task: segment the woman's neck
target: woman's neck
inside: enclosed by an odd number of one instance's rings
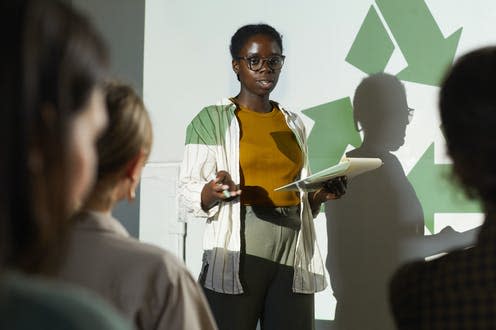
[[[104,213],[110,215],[112,210],[119,199],[117,195],[117,189],[114,187],[98,187],[98,184],[88,197],[83,207],[84,210],[96,211]]]
[[[263,96],[253,95],[248,95],[242,91],[234,98],[236,103],[253,111],[262,113],[266,113],[272,111],[273,105],[270,103],[269,94]]]

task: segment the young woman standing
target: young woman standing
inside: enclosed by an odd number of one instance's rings
[[[314,193],[296,192],[275,192],[273,189],[309,175],[305,128],[299,117],[270,99],[270,94],[276,86],[285,59],[281,35],[268,24],[242,26],[233,36],[231,42],[232,67],[240,83],[240,93],[218,105],[206,107],[193,119],[187,129],[185,153],[180,175],[181,218],[202,217],[207,219],[204,241],[203,267],[200,280],[220,329],[255,329],[259,319],[263,329],[312,329],[314,322],[314,293],[326,287],[323,264],[315,239],[313,216],[318,213],[322,202],[337,198],[345,192],[345,180],[340,178],[333,181],[331,190],[321,189]]]

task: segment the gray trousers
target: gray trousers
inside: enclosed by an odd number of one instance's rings
[[[314,330],[314,294],[301,294],[292,292],[294,254],[297,234],[301,224],[298,206],[290,207],[261,207],[243,206],[241,211],[242,239],[242,244],[240,264],[240,276],[245,293],[238,295],[233,295],[218,293],[204,288],[205,293],[220,330],[255,330],[259,320],[262,329],[267,330]]]

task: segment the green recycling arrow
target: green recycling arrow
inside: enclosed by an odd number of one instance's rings
[[[368,74],[383,72],[394,50],[394,46],[375,9],[374,6],[371,6],[363,23],[354,41],[350,50],[347,55],[345,60],[360,70]]]
[[[309,157],[312,173],[328,167],[338,162],[344,153],[349,143],[356,147],[360,145],[361,141],[360,136],[356,130],[354,124],[351,100],[347,97],[317,106],[301,111],[306,115],[315,121],[315,123],[308,138]]]
[[[409,66],[399,73],[397,77],[402,80],[435,86],[439,86],[445,71],[449,67],[453,61],[462,30],[462,27],[445,39],[441,31],[424,0],[410,0],[406,1],[390,0],[376,0],[376,3],[380,10]]]
[[[452,165],[444,164],[435,165],[434,160],[434,142],[427,149],[408,175],[408,178],[417,194],[423,209],[425,225],[431,233],[434,233],[434,213],[481,213],[480,205],[476,202],[467,199],[461,189],[455,186],[450,178]]]

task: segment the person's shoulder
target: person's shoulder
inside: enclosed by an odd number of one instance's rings
[[[477,308],[481,306],[474,303],[473,297],[487,296],[489,300],[484,300],[484,305],[491,305],[494,296],[492,285],[495,271],[487,266],[487,255],[483,256],[479,247],[457,250],[436,259],[428,261],[420,261],[404,265],[393,276],[390,283],[390,299],[392,311],[399,329],[419,329],[422,322],[445,322],[458,313],[464,311],[467,306],[478,306],[474,310],[477,315]]]
[[[200,111],[195,117],[195,119],[202,116],[206,114],[221,113],[231,110],[234,111],[236,107],[236,105],[232,102],[230,98],[223,98],[217,102],[204,106]]]
[[[420,261],[412,262],[404,265],[399,268],[392,277],[389,284],[389,300],[392,314],[399,329],[418,329],[421,321],[421,309],[424,286],[428,285],[432,282],[424,283],[424,272],[426,269],[426,262],[422,260]]]
[[[93,246],[94,253],[98,253],[113,261],[113,265],[121,269],[127,269],[130,263],[134,266],[130,272],[137,272],[143,274],[155,272],[157,268],[160,268],[166,265],[173,269],[183,269],[182,261],[166,250],[156,245],[143,242],[134,237],[130,236],[118,219],[96,212],[90,212],[86,211],[78,215],[87,221],[79,221],[79,223],[86,223],[86,227],[77,226],[74,235],[82,239],[84,234],[85,243]],[[99,235],[95,230],[91,230],[96,228],[103,229],[104,235]],[[82,241],[76,241],[79,250]],[[90,230],[80,230],[85,228]]]
[[[236,106],[230,99],[226,98],[221,100],[215,104],[211,104],[203,107],[193,118],[188,126],[188,130],[193,129],[199,130],[204,133],[209,132],[213,127],[221,126],[225,123],[230,123],[235,116]]]
[[[183,261],[178,258],[177,256],[166,250],[158,247],[151,244],[145,243],[140,242],[140,249],[142,253],[148,255],[149,259],[157,266],[157,270],[165,274],[169,280],[173,280],[175,278],[180,277],[184,274],[190,274]]]
[[[132,237],[119,237],[121,236],[113,238],[112,246],[120,251],[120,255],[125,259],[127,264],[130,260],[138,268],[144,269],[147,268],[153,271],[166,272],[169,277],[176,273],[187,272],[184,262],[170,252],[158,246],[140,241]]]
[[[475,249],[472,248],[468,249],[453,251],[435,259],[427,261],[421,260],[405,264],[398,269],[393,276],[390,283],[390,293],[392,300],[402,296],[409,300],[413,296],[419,295],[422,296],[431,294],[433,290],[440,293],[444,290],[449,290],[449,284],[453,278],[455,281],[458,276],[466,276],[467,268],[467,263],[474,259],[472,255]]]
[[[132,279],[137,277],[142,278],[151,295],[153,295],[156,302],[164,301],[168,295],[173,295],[179,291],[186,291],[182,294],[198,295],[199,290],[195,280],[186,266],[184,262],[172,253],[157,246],[139,241],[132,238],[128,238],[128,246],[122,249],[121,254],[129,263],[130,259],[133,266],[132,270],[128,271],[129,274],[137,274],[137,276],[131,275],[128,278]]]
[[[286,114],[296,115],[296,113],[295,112],[290,110],[288,107],[283,105],[276,101],[272,100],[270,102],[281,111]]]
[[[282,105],[279,103],[275,101],[271,101],[283,114],[291,120],[299,124],[302,123],[301,116],[300,118],[299,114],[286,106]]]
[[[408,263],[402,266],[396,271],[392,277],[390,287],[391,294],[394,298],[394,296],[400,295],[409,289],[413,285],[417,288],[416,284],[421,280],[423,272],[426,268],[426,264],[425,261],[416,261],[414,262]]]
[[[3,295],[0,304],[0,317],[2,328],[15,329],[63,329],[131,329],[131,325],[125,321],[109,306],[94,295],[84,290],[61,284],[48,280],[28,277],[18,274],[9,274],[1,278],[1,291]]]

